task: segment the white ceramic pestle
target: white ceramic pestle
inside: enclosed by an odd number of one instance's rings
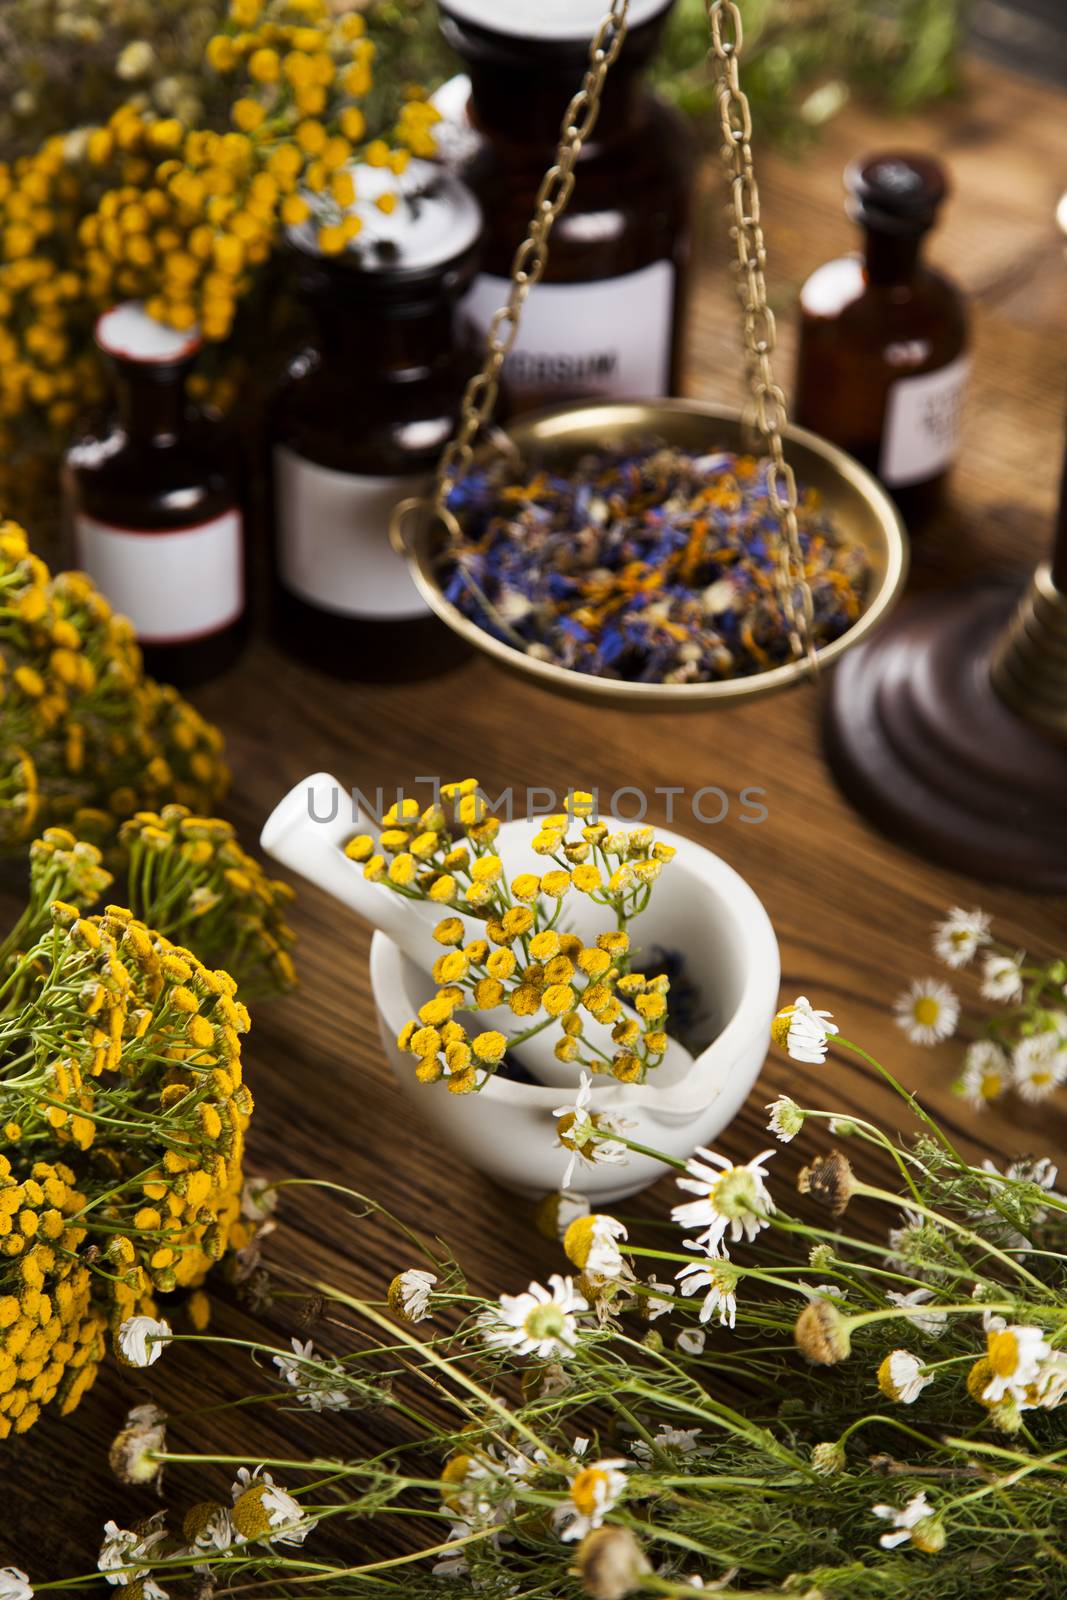
[[[361,871],[344,855],[344,845],[357,831],[373,832],[374,824],[355,810],[348,792],[330,774],[318,772],[301,781],[279,802],[262,829],[260,844],[268,855],[324,890],[389,937],[414,964],[427,975],[443,950],[431,934],[443,915],[459,915],[467,942],[484,936],[484,922],[458,911],[404,898],[365,879]],[[559,1029],[551,1027],[525,1041],[513,1054],[526,1071],[542,1084],[574,1090],[575,1066],[559,1061],[553,1052]],[[693,1059],[683,1045],[672,1039],[656,1074],[682,1083]],[[591,1042],[611,1056],[616,1050],[608,1028],[585,1016],[582,1031]],[[517,1020],[507,1008],[476,1013],[481,1026],[512,1032]]]

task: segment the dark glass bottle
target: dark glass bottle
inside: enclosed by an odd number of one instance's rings
[[[948,190],[944,171],[932,158],[915,155],[887,154],[865,158],[847,168],[848,212],[864,230],[864,252],[825,263],[809,277],[800,294],[800,330],[794,420],[847,449],[881,478],[910,524],[918,524],[935,508],[958,447],[960,416],[969,368],[967,314],[962,294],[952,282],[923,262],[920,247]]]
[[[269,410],[276,629],[282,646],[334,675],[373,681],[427,677],[467,653],[458,640],[430,611],[388,538],[389,513],[400,499],[426,492],[442,448],[455,430],[463,387],[478,364],[478,352],[456,307],[474,272],[483,222],[476,200],[459,180],[428,162],[411,162],[403,179],[403,199],[387,218],[360,200],[368,221],[359,237],[341,255],[321,255],[311,223],[289,231],[298,280],[312,319],[309,341],[291,363]],[[355,169],[356,197],[368,196],[384,181],[376,170]]]
[[[586,396],[660,396],[678,392],[685,285],[689,254],[693,149],[684,120],[649,90],[642,73],[657,44],[673,0],[633,0],[628,35],[605,83],[599,119],[577,162],[573,197],[552,231],[547,269],[526,302],[517,342],[503,369],[512,403],[520,410]],[[442,32],[468,68],[469,80],[454,79],[435,97],[448,123],[440,132],[445,161],[454,149],[457,168],[479,197],[488,220],[484,261],[466,305],[481,332],[507,296],[512,257],[525,232],[544,173],[553,161],[562,116],[586,69],[589,42],[606,9],[603,0],[442,0]]]
[[[96,340],[113,367],[115,415],[104,427],[77,440],[66,454],[63,470],[65,513],[77,566],[89,574],[113,607],[132,621],[150,674],[186,686],[216,675],[231,665],[240,653],[245,633],[245,548],[238,462],[228,430],[190,406],[185,381],[200,344],[196,332],[179,333],[154,322],[138,303],[126,303],[104,314],[97,323]]]

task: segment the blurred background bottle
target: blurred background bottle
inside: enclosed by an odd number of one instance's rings
[[[190,405],[185,384],[201,343],[196,329],[178,332],[149,318],[140,302],[128,302],[105,313],[97,322],[96,339],[113,372],[115,411],[102,427],[84,433],[66,453],[62,474],[66,521],[75,564],[88,573],[115,609],[132,620],[150,674],[185,686],[215,676],[233,663],[242,648],[245,631],[245,555],[240,472],[235,447],[227,428]]]
[[[459,640],[432,614],[388,539],[389,516],[398,500],[426,492],[441,450],[454,431],[464,384],[479,363],[479,351],[456,307],[475,270],[483,222],[477,202],[460,180],[428,162],[412,161],[401,179],[388,170],[364,165],[352,169],[360,231],[338,254],[323,254],[314,220],[288,230],[299,291],[310,313],[309,338],[291,363],[269,409],[275,627],[282,646],[334,675],[370,680],[428,677],[465,652]],[[400,192],[394,208],[383,212],[378,202]]]
[[[689,245],[693,147],[688,125],[644,82],[644,70],[656,49],[673,0],[631,0],[628,36],[606,82],[598,121],[578,160],[574,195],[553,229],[547,271],[528,297],[516,346],[504,366],[509,393],[517,410],[585,396],[659,396],[677,392]],[[442,32],[470,73],[447,82],[434,98],[446,121],[438,132],[444,160],[451,160],[481,200],[488,223],[484,258],[466,307],[481,331],[507,297],[512,256],[524,235],[545,170],[552,163],[563,113],[582,81],[591,39],[605,11],[603,0],[442,0]]]
[[[845,448],[876,473],[894,496],[908,524],[916,527],[936,508],[958,448],[961,412],[969,369],[967,309],[959,288],[923,260],[922,246],[948,190],[941,165],[926,155],[888,153],[860,159],[846,169],[847,211],[863,230],[862,252],[828,262],[813,273],[802,287],[794,420]]]

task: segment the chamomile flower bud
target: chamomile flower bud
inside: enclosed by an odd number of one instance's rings
[[[416,1323],[427,1319],[430,1315],[430,1306],[433,1288],[439,1282],[435,1274],[421,1269],[408,1269],[394,1277],[389,1286],[387,1297],[390,1310],[402,1321]]]
[[[813,1470],[820,1475],[826,1476],[835,1475],[846,1470],[846,1454],[844,1446],[838,1441],[819,1442],[811,1449],[811,1465]]]

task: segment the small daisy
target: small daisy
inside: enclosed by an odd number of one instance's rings
[[[769,1224],[767,1218],[776,1209],[766,1186],[763,1165],[775,1152],[765,1150],[747,1164],[739,1166],[701,1146],[685,1165],[689,1176],[676,1179],[679,1187],[702,1198],[672,1208],[672,1219],[685,1228],[701,1228],[700,1243],[711,1255],[718,1252],[728,1231],[734,1243],[744,1237],[751,1240]]]
[[[0,1570],[0,1600],[32,1600],[34,1591],[26,1573],[19,1568],[8,1566]]]
[[[879,1389],[892,1401],[904,1404],[913,1404],[924,1389],[933,1381],[933,1376],[925,1373],[923,1363],[911,1353],[899,1348],[886,1356],[878,1368],[877,1379]]]
[[[391,1309],[406,1322],[415,1323],[425,1320],[429,1317],[432,1292],[438,1281],[436,1274],[420,1269],[407,1269],[392,1280],[388,1292],[388,1300]]]
[[[253,1175],[246,1178],[242,1187],[240,1205],[242,1217],[255,1222],[263,1222],[275,1211],[278,1201],[277,1187],[263,1177]]]
[[[260,1466],[253,1473],[243,1466],[238,1472],[231,1488],[233,1507],[232,1517],[238,1544],[256,1541],[301,1545],[315,1524],[315,1517],[309,1517],[302,1506]]]
[[[130,1366],[146,1367],[156,1363],[172,1336],[170,1325],[164,1320],[158,1320],[146,1315],[137,1315],[127,1319],[120,1325],[117,1341],[120,1355]]]
[[[627,1238],[627,1228],[613,1216],[602,1214],[592,1214],[578,1218],[571,1224],[563,1238],[563,1246],[568,1258],[591,1282],[599,1284],[632,1281],[633,1274],[619,1247]]]
[[[992,1039],[981,1039],[970,1044],[965,1053],[963,1070],[957,1086],[958,1091],[975,1110],[981,1110],[1001,1097],[1008,1085],[1011,1072],[1011,1063],[1005,1051]]]
[[[1014,957],[995,952],[986,953],[983,964],[983,972],[980,991],[983,998],[995,1002],[1014,1002],[1022,998],[1024,983],[1021,969],[1026,957],[1024,951],[1017,951]]]
[[[789,1142],[801,1131],[804,1121],[804,1112],[789,1096],[783,1095],[765,1109],[770,1113],[768,1128],[782,1144]]]
[[[671,1451],[683,1456],[689,1456],[697,1450],[701,1432],[700,1428],[678,1429],[662,1423],[650,1443],[644,1440],[637,1441],[634,1446],[634,1453],[642,1462],[649,1463],[653,1458],[654,1451]]]
[[[909,1325],[929,1337],[936,1338],[943,1334],[947,1321],[947,1313],[932,1308],[923,1312],[910,1315],[908,1319]],[[932,1291],[924,1288],[917,1288],[908,1292],[887,1291],[887,1299],[903,1309],[925,1305],[932,1299]]]
[[[534,1281],[527,1292],[516,1296],[501,1295],[498,1308],[488,1310],[478,1319],[483,1339],[491,1348],[511,1350],[523,1355],[535,1355],[544,1361],[554,1356],[564,1358],[572,1356],[580,1339],[576,1317],[589,1309],[587,1301],[574,1288],[571,1278],[554,1274],[549,1279],[549,1290]]]
[[[1032,1326],[1012,1325],[999,1327],[991,1326],[987,1334],[987,1358],[994,1374],[982,1393],[982,1399],[989,1404],[997,1404],[1006,1399],[1025,1402],[1027,1389],[1037,1381],[1042,1365],[1052,1354],[1051,1347],[1045,1339],[1041,1329]]]
[[[668,1298],[674,1294],[674,1284],[659,1281],[654,1277],[650,1277],[647,1281],[649,1287],[658,1293],[642,1297],[646,1315],[650,1321],[655,1321],[659,1317],[670,1312],[674,1309],[673,1299]]]
[[[720,1325],[735,1328],[737,1305],[735,1289],[740,1275],[739,1269],[724,1259],[709,1258],[704,1261],[696,1261],[683,1267],[677,1275],[681,1292],[688,1295],[707,1290],[704,1302],[699,1314],[700,1323],[707,1323],[714,1313],[718,1312]]]
[[[582,1466],[569,1483],[569,1500],[553,1512],[553,1519],[562,1539],[566,1542],[582,1539],[588,1533],[601,1526],[605,1516],[615,1505],[626,1487],[625,1469],[631,1464],[623,1458],[605,1458]]]
[[[956,907],[951,909],[945,921],[935,924],[933,944],[934,953],[950,967],[961,968],[969,964],[979,947],[990,942],[990,916],[979,910],[968,912]]]
[[[553,1115],[558,1119],[557,1136],[561,1145],[571,1153],[561,1186],[562,1191],[568,1191],[578,1162],[591,1166],[602,1164],[625,1164],[629,1159],[629,1150],[618,1139],[633,1123],[625,1119],[589,1110],[592,1093],[592,1080],[589,1073],[582,1071],[578,1095],[573,1103],[554,1110]]]
[[[1067,1078],[1067,1051],[1062,1050],[1057,1032],[1047,1031],[1024,1038],[1017,1043],[1012,1053],[1012,1081],[1019,1094],[1028,1101],[1042,1101]]]
[[[273,1361],[287,1384],[295,1390],[297,1399],[314,1412],[348,1409],[350,1403],[348,1392],[336,1384],[344,1378],[344,1368],[335,1360],[326,1360],[315,1354],[311,1339],[302,1344],[295,1336],[291,1342],[294,1356],[274,1355]]]
[[[678,1348],[686,1354],[692,1356],[698,1356],[704,1353],[706,1341],[706,1332],[702,1326],[689,1329],[684,1329],[677,1336],[676,1343]]]
[[[161,1524],[161,1514],[157,1513],[138,1531],[122,1529],[113,1521],[108,1521],[104,1528],[104,1539],[99,1553],[97,1567],[109,1584],[125,1586],[134,1580],[150,1582],[150,1575],[142,1569],[146,1566],[152,1551],[165,1537],[165,1531]]]
[[[891,1521],[894,1531],[881,1534],[879,1542],[883,1548],[891,1549],[909,1541],[915,1542],[914,1533],[918,1526],[933,1517],[933,1511],[927,1500],[926,1492],[919,1492],[900,1509],[886,1505],[877,1505],[872,1508],[874,1516]]]
[[[911,1043],[921,1045],[934,1045],[951,1036],[955,1031],[959,1016],[959,1001],[949,985],[935,979],[923,981],[915,980],[894,1004],[897,1024],[902,1028]]]
[[[813,1009],[806,997],[801,996],[790,1006],[785,1007],[779,1011],[772,1026],[772,1040],[786,1050],[792,1059],[809,1064],[822,1064],[826,1059],[829,1037],[839,1032],[828,1011]]]

